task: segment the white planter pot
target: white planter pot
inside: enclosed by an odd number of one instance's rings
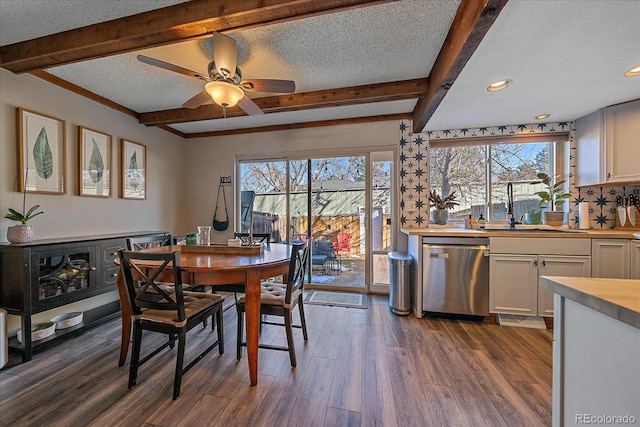
[[[7,229],[7,240],[12,243],[16,243],[18,244],[23,243],[27,243],[32,241],[34,237],[34,232],[31,226],[25,225],[19,225],[15,226],[12,226]]]
[[[544,211],[543,214],[543,224],[554,226],[559,226],[563,225],[564,221],[564,217],[565,211]]]

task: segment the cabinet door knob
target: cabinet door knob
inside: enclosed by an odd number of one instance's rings
[[[542,264],[543,267],[546,266],[546,261],[544,260],[543,259]]]
[[[536,259],[533,263],[535,267],[536,266],[537,267],[538,266],[538,262]]]
[[[97,268],[95,266],[91,266],[89,269],[92,271],[96,271]]]

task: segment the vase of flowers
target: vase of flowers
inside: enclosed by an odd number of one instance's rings
[[[436,224],[443,225],[447,224],[448,214],[448,210],[454,208],[454,206],[459,205],[456,201],[455,191],[453,191],[447,196],[443,198],[441,195],[437,194],[435,190],[432,190],[429,196],[430,207],[434,207],[437,208],[431,212],[433,216],[432,221]]]

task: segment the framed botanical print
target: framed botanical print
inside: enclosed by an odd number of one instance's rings
[[[19,191],[41,193],[66,194],[66,154],[65,131],[66,125],[65,121],[43,114],[27,110],[22,108],[18,108],[19,162],[20,160],[19,170],[20,174]]]
[[[121,163],[122,173],[121,182],[121,198],[126,199],[133,199],[144,200],[146,197],[146,146],[141,144],[123,139],[121,139]]]
[[[80,126],[78,128],[78,157],[79,161],[78,172],[79,195],[83,196],[102,197],[111,197],[112,167],[112,140],[111,136],[101,132]]]

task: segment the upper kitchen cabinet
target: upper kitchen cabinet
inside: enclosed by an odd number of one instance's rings
[[[640,151],[638,147],[640,143],[640,99],[629,102],[615,105],[602,109],[576,120],[576,186],[580,187],[598,184],[636,182],[640,181]]]

